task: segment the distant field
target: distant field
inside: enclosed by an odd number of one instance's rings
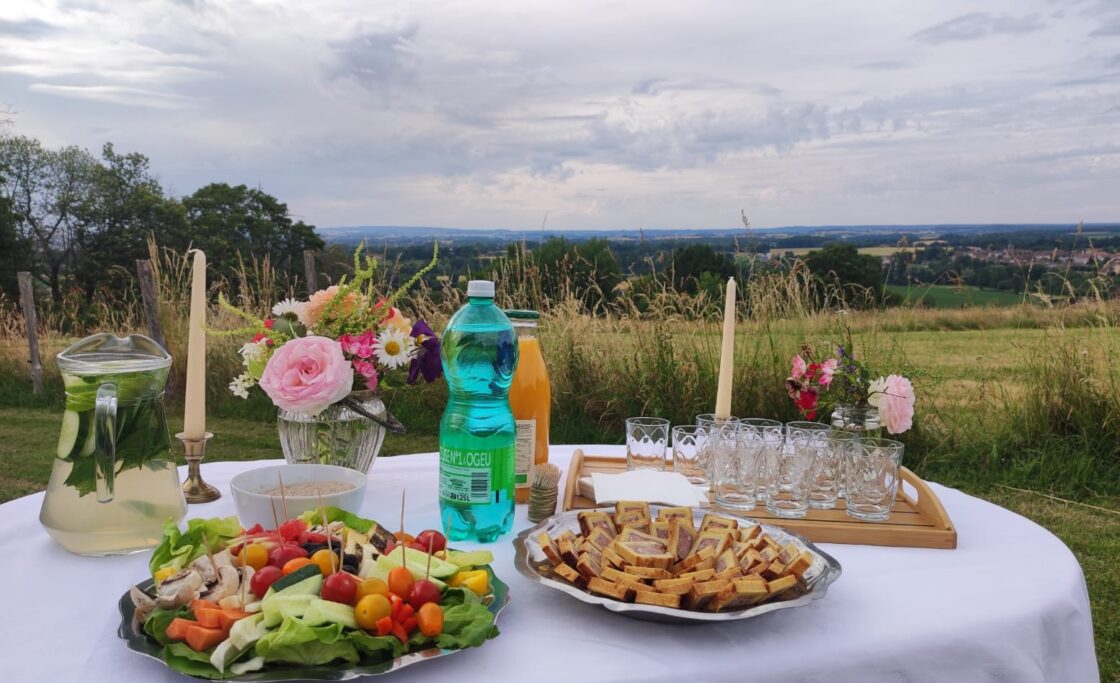
[[[1024,297],[1020,294],[997,290],[990,290],[969,286],[934,285],[909,287],[900,285],[888,285],[887,290],[902,297],[908,304],[924,299],[931,302],[934,308],[960,308],[970,306],[1015,306],[1022,303]]]
[[[914,252],[922,247],[878,246],[876,247],[864,247],[858,249],[859,253],[879,257],[891,256],[899,252]],[[795,256],[803,256],[815,251],[819,250],[819,247],[810,247],[808,248],[793,248],[771,249],[770,254],[771,258],[791,254]]]

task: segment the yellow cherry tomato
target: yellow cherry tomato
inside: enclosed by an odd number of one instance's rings
[[[298,557],[290,560],[283,565],[282,572],[285,576],[289,574],[313,563],[311,560],[305,557]]]
[[[318,565],[324,577],[332,574],[339,569],[339,560],[338,555],[325,548],[317,551],[311,556],[310,561]]]
[[[431,602],[423,604],[416,615],[418,627],[421,632],[424,636],[431,637],[437,636],[442,632],[444,621],[444,615],[442,607],[438,603]]]
[[[354,609],[356,621],[359,627],[368,630],[376,630],[376,625],[379,620],[390,615],[391,609],[390,600],[383,594],[370,594],[359,599]]]
[[[172,565],[167,567],[164,567],[156,571],[153,576],[156,583],[160,583],[176,573],[177,571]]]
[[[384,580],[374,577],[362,580],[359,585],[356,592],[357,600],[361,600],[364,597],[370,595],[381,595],[387,597],[390,592],[388,586]]]
[[[414,578],[407,568],[401,567],[395,567],[389,572],[388,579],[388,586],[390,591],[402,599],[407,599],[410,591],[414,582]]]
[[[245,546],[239,556],[237,564],[240,567],[242,563],[253,568],[255,570],[259,570],[268,564],[269,559],[268,554],[268,550],[258,543],[253,543]]]

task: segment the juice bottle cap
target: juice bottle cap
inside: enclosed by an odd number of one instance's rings
[[[472,280],[468,282],[467,293],[468,297],[484,297],[493,298],[495,294],[495,286],[493,282],[488,280]]]

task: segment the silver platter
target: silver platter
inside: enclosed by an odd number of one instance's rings
[[[516,550],[515,566],[520,573],[531,580],[567,594],[583,602],[600,606],[606,609],[632,618],[667,623],[686,623],[723,622],[751,618],[772,612],[806,605],[825,596],[828,588],[841,574],[842,570],[838,561],[801,536],[779,527],[763,524],[762,529],[783,545],[792,542],[813,553],[813,562],[802,578],[807,587],[806,592],[793,599],[769,602],[734,611],[720,612],[703,612],[624,602],[593,594],[537,569],[548,562],[536,538],[543,531],[554,537],[570,529],[579,534],[578,511],[574,510],[556,515],[519,534],[513,542]],[[720,515],[736,519],[742,525],[752,526],[760,522],[719,511]],[[694,516],[698,519],[711,510],[694,508]],[[599,511],[614,512],[614,507],[599,508]],[[662,506],[651,505],[651,512]]]
[[[385,674],[421,662],[458,653],[462,649],[442,649],[433,647],[425,650],[409,653],[390,661],[367,665],[352,665],[345,663],[316,666],[270,665],[269,669],[223,678],[223,680],[265,682],[300,680],[331,681],[345,681],[367,676]],[[127,591],[120,599],[121,623],[117,633],[129,649],[163,663],[163,649],[161,645],[133,626],[134,606]],[[490,581],[493,595],[486,607],[493,613],[496,624],[499,615],[510,601],[508,586],[497,578],[490,566],[484,566],[490,574]],[[144,589],[151,589],[154,582],[150,579],[138,585]]]

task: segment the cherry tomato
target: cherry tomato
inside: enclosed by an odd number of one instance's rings
[[[272,584],[283,576],[283,572],[278,568],[274,566],[265,566],[254,573],[250,581],[250,589],[255,596],[262,598]]]
[[[244,564],[251,567],[255,570],[260,570],[268,564],[269,556],[267,549],[263,546],[257,543],[253,543],[244,547],[240,554],[238,565]]]
[[[284,575],[288,575],[306,566],[313,564],[311,560],[305,557],[298,557],[290,560],[285,563],[282,568],[282,572]]]
[[[286,540],[296,540],[300,535],[308,529],[307,523],[299,519],[292,519],[281,524],[278,530],[281,536]]]
[[[407,598],[414,582],[414,578],[407,568],[401,567],[395,567],[389,572],[388,581],[388,586],[390,591],[402,599]]]
[[[351,575],[344,572],[337,572],[328,576],[324,581],[320,595],[322,599],[348,605],[354,603],[357,585],[357,580]]]
[[[243,531],[242,535],[249,536],[260,534],[264,532],[264,530],[261,524],[258,523],[247,529]]]
[[[355,607],[355,619],[361,628],[371,631],[377,630],[377,622],[383,618],[388,617],[390,613],[390,602],[383,594],[369,594],[359,599]]]
[[[337,571],[339,567],[339,559],[337,554],[331,550],[325,548],[317,551],[310,557],[311,562],[317,564],[325,577],[331,575]]]
[[[440,531],[433,529],[429,529],[421,532],[416,538],[417,543],[422,546],[425,552],[428,552],[430,543],[432,553],[443,551],[446,547],[446,538]]]
[[[428,580],[422,579],[414,583],[408,595],[408,602],[414,610],[418,610],[425,604],[434,602],[438,603],[441,597],[441,593],[438,587],[432,582]]]
[[[429,637],[433,637],[439,635],[442,631],[444,620],[444,615],[442,607],[438,603],[430,602],[423,605],[417,613],[417,622],[420,630],[423,635]]]
[[[307,557],[307,553],[302,547],[292,544],[283,544],[271,550],[269,554],[269,564],[281,568],[289,561],[296,558],[303,558]]]
[[[413,541],[406,544],[407,548],[421,552],[427,555],[427,547],[421,544],[417,541]]]
[[[358,586],[356,596],[359,601],[364,597],[371,595],[381,595],[387,598],[390,592],[387,584],[382,580],[375,577],[364,579]]]

